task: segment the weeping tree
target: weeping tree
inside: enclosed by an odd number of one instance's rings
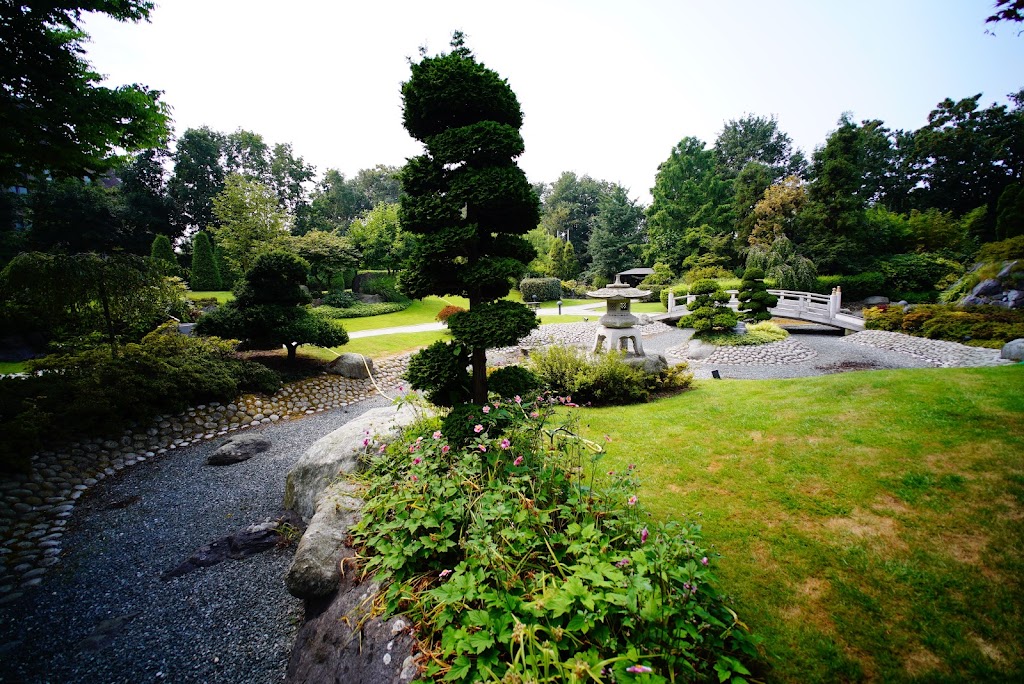
[[[516,161],[525,149],[519,130],[524,122],[519,102],[505,80],[479,62],[464,45],[462,33],[454,33],[450,53],[427,58],[422,52],[420,61],[411,65],[411,78],[402,85],[404,125],[410,135],[425,145],[424,153],[410,159],[400,174],[403,190],[399,217],[403,229],[415,236],[415,244],[400,281],[402,290],[414,299],[432,295],[460,295],[470,300],[470,310],[452,316],[447,323],[455,339],[446,349],[429,350],[411,360],[409,376],[414,387],[432,390],[425,367],[434,365],[438,354],[470,358],[473,376],[465,384],[454,383],[466,391],[447,392],[447,403],[470,400],[480,405],[487,401],[486,348],[513,345],[538,325],[536,316],[521,304],[502,300],[536,254],[524,235],[539,223],[539,200]]]
[[[772,279],[779,289],[798,291],[809,291],[813,289],[817,276],[815,264],[809,259],[799,254],[791,241],[784,234],[775,238],[770,245],[752,244],[748,253],[746,268],[760,269],[766,277]]]

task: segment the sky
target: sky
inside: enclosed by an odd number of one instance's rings
[[[332,167],[351,177],[360,169],[382,164],[399,166],[423,149],[402,127],[401,86],[422,46],[431,54],[448,51],[452,30],[462,30],[477,59],[504,77],[517,95],[524,113],[525,154],[518,160],[531,182],[554,182],[564,170],[622,184],[638,201],[648,204],[658,167],[683,137],[695,136],[711,146],[726,122],[748,115],[776,116],[779,126],[807,156],[822,145],[845,111],[857,120],[880,119],[892,129],[918,129],[938,102],[983,93],[982,104],[1005,103],[1007,94],[1024,89],[1024,24],[984,24],[995,0],[731,0],[623,0],[411,1],[403,0],[159,0],[148,24],[120,24],[100,15],[85,15],[84,28],[92,36],[86,57],[110,86],[139,82],[160,91],[172,108],[175,134],[204,125],[226,133],[241,128],[261,134],[268,143],[287,143],[321,174]]]

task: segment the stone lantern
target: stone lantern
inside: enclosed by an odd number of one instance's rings
[[[632,351],[638,356],[644,356],[640,332],[633,327],[639,321],[630,311],[631,299],[638,299],[651,295],[650,291],[639,290],[621,282],[617,274],[615,282],[595,291],[587,292],[588,297],[607,299],[607,311],[600,319],[595,339],[594,352],[601,352],[606,340],[610,349],[618,349],[628,353],[630,340],[632,344]]]

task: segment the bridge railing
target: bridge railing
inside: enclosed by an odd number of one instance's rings
[[[835,287],[829,295],[815,293],[774,289],[769,289],[768,292],[778,297],[778,302],[772,310],[781,315],[788,313],[796,314],[807,313],[834,319],[841,307],[841,288]],[[733,309],[739,309],[738,290],[726,290],[730,297],[728,306]],[[670,314],[680,307],[674,293],[670,291],[668,297],[668,310]],[[687,294],[685,298],[686,308],[695,301],[696,295]]]

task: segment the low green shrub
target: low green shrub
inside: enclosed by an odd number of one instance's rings
[[[57,442],[89,436],[100,436],[122,428],[130,422],[147,422],[158,414],[177,412],[189,406],[212,401],[229,401],[246,391],[273,393],[280,385],[279,377],[264,366],[239,359],[234,354],[235,341],[179,335],[172,324],[167,324],[144,338],[140,343],[124,345],[115,359],[108,348],[101,347],[78,353],[52,355],[30,363],[31,370],[39,372],[24,378],[0,380],[0,421],[18,428],[0,446],[0,468],[24,466],[26,458],[44,442]]]
[[[561,297],[570,298],[583,299],[587,297],[587,293],[589,289],[587,283],[575,280],[569,280],[565,281],[561,281]]]
[[[467,368],[470,363],[470,350],[464,346],[454,342],[447,342],[439,340],[411,356],[405,377],[414,389],[424,390],[429,401],[438,406],[450,407],[464,402],[471,394],[471,378]]]
[[[1024,236],[1017,236],[1002,241],[987,243],[982,245],[978,253],[977,260],[983,262],[1000,262],[1018,259],[1024,259]]]
[[[662,288],[659,294],[659,298],[663,307],[668,308],[668,297],[670,292],[674,293],[677,299],[678,300],[683,300],[689,291],[688,287],[685,285],[673,285],[674,286]],[[676,304],[685,304],[685,301],[678,301]]]
[[[322,305],[336,308],[345,309],[352,307],[359,302],[356,297],[352,292],[344,290],[336,290],[329,293],[322,298]]]
[[[562,298],[561,281],[556,278],[526,278],[521,281],[519,285],[519,290],[522,296],[522,300],[527,303],[536,301],[541,302],[556,301]]]
[[[611,351],[598,354],[591,358],[584,352],[574,347],[551,346],[533,351],[530,357],[529,368],[539,379],[543,388],[554,393],[571,396],[576,403],[595,405],[618,405],[644,402],[648,400],[653,381],[644,371],[626,363],[621,352]]]
[[[510,365],[490,370],[488,374],[488,388],[489,392],[501,398],[511,399],[516,396],[529,396],[536,393],[541,387],[541,381],[535,374],[525,367],[518,365]]]
[[[836,275],[818,276],[811,291],[821,294],[830,294],[835,287],[840,287],[843,300],[858,301],[871,296],[879,295],[885,291],[885,278],[881,272],[866,272],[854,275]]]
[[[865,321],[865,329],[869,329],[881,330],[893,332],[902,332],[902,328],[904,312],[902,306],[883,306],[881,307],[872,307],[864,309],[863,314]]]
[[[890,307],[886,310],[870,309],[865,311],[865,328],[902,332],[913,335],[956,342],[970,342],[977,346],[1000,346],[1012,340],[1024,337],[1024,312],[1009,310],[994,306],[958,307],[947,305],[919,305],[906,312],[900,306]]]
[[[703,339],[717,346],[750,346],[766,344],[782,340],[789,336],[788,332],[770,321],[765,321],[746,325],[746,334],[727,333],[711,335]]]
[[[387,303],[397,303],[404,304],[406,307],[411,304],[411,300],[399,291],[397,284],[397,277],[393,275],[381,274],[377,274],[376,276],[361,283],[361,292],[365,294],[376,295],[380,297]]]
[[[877,262],[877,268],[885,278],[885,293],[895,295],[902,293],[930,293],[943,288],[965,273],[963,267],[958,263],[935,254],[925,253],[909,253],[892,255]]]
[[[721,279],[730,280],[735,279],[735,274],[721,266],[706,266],[689,270],[683,276],[684,282],[691,285],[699,281],[709,279],[714,280]]]
[[[316,307],[313,311],[320,316],[331,319],[341,319],[367,317],[387,314],[405,310],[411,305],[411,300],[404,302],[387,302],[372,304],[357,302],[346,308],[339,308],[327,305]]]
[[[425,680],[546,682],[589,681],[742,681],[757,656],[757,644],[716,587],[712,569],[715,559],[693,521],[652,524],[640,505],[635,468],[607,475],[609,485],[594,485],[601,446],[578,437],[574,414],[558,410],[569,401],[552,397],[536,402],[510,402],[460,409],[472,436],[465,446],[453,446],[448,433],[429,424],[416,427],[369,462],[370,481],[362,519],[351,531],[365,565],[364,573],[381,582],[385,614],[403,613],[418,628],[417,637],[431,657],[422,676]],[[498,423],[506,424],[500,436],[493,429]]]

